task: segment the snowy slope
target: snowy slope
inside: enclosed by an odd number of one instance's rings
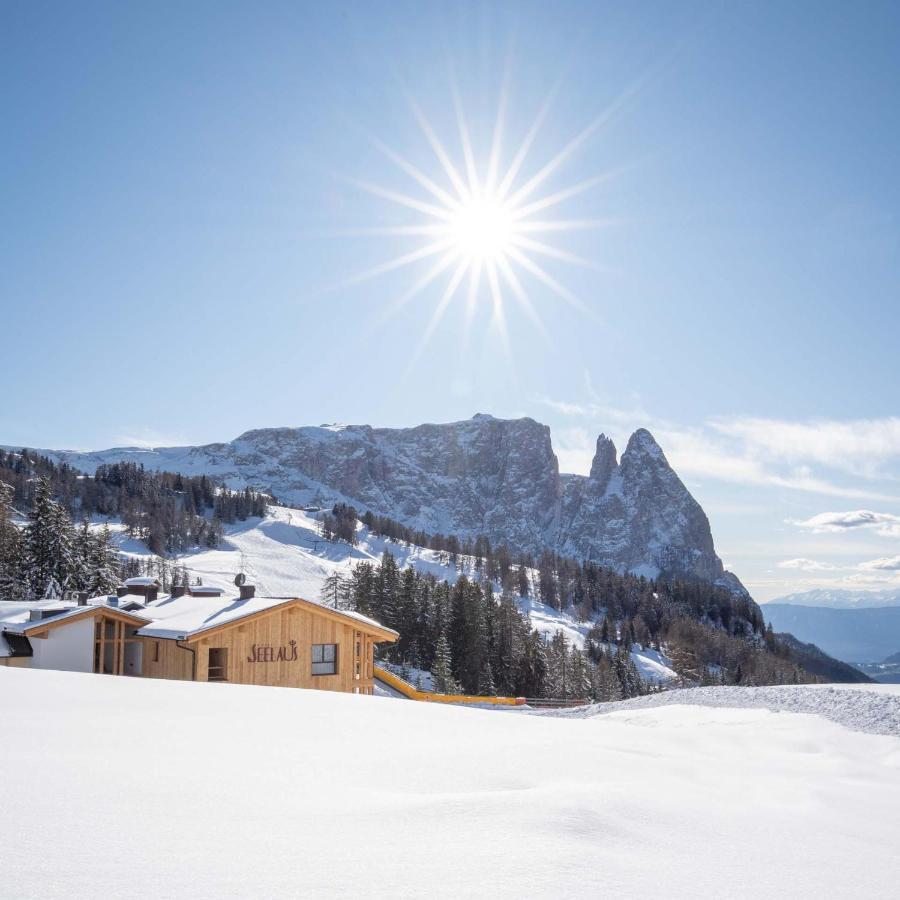
[[[454,583],[461,574],[473,578],[479,577],[470,564],[447,565],[436,551],[408,546],[370,535],[366,529],[360,527],[358,547],[322,541],[316,518],[300,510],[283,507],[270,507],[266,517],[225,526],[225,538],[220,548],[183,554],[175,561],[186,566],[191,576],[200,576],[204,584],[233,590],[233,579],[242,567],[259,594],[266,596],[298,596],[319,600],[323,580],[332,573],[350,574],[352,567],[363,561],[377,563],[386,549],[396,558],[400,567],[410,566]],[[530,616],[533,627],[549,637],[561,629],[570,642],[581,648],[590,626],[533,599],[519,599],[520,608]],[[646,681],[667,682],[676,676],[661,654],[647,650],[632,653],[639,670]],[[133,555],[149,555],[146,546],[126,539],[118,526],[113,526],[123,551]]]
[[[388,897],[693,897],[893,898],[900,880],[900,740],[853,732],[820,717],[747,709],[676,706],[623,711],[587,719],[550,718],[312,691],[160,681],[0,668],[2,772],[6,815],[0,817],[4,896],[53,898]]]

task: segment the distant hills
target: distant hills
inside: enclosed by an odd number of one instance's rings
[[[834,609],[869,609],[900,606],[900,587],[880,591],[837,589],[815,589],[789,594],[774,600],[769,605],[785,605],[809,607],[822,607]]]
[[[883,680],[878,678],[879,670],[871,671],[866,668],[858,668],[834,658],[822,651],[819,647],[812,643],[804,643],[790,633],[783,633],[777,635],[780,640],[792,650],[795,656],[809,673],[820,676],[830,682],[847,683],[865,683],[873,680]]]
[[[828,654],[846,662],[857,663],[879,663],[900,650],[900,605],[865,608],[837,608],[774,602],[761,607],[764,616],[772,625],[776,632],[789,632],[804,642],[814,643]]]

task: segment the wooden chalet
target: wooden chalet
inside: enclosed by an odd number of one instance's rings
[[[146,602],[146,595],[95,598],[70,607],[53,604],[15,604],[15,610],[0,610],[0,664],[147,677],[320,689],[366,694],[373,693],[374,651],[376,643],[396,641],[398,633],[359,613],[330,609],[317,602],[291,597],[274,598],[256,597],[252,587],[244,585],[237,598],[214,590],[183,591]]]

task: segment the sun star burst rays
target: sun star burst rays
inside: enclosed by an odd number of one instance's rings
[[[503,157],[506,151],[507,85],[503,84],[486,157],[480,165],[455,78],[450,84],[459,151],[457,160],[413,97],[408,97],[412,114],[436,160],[435,173],[428,173],[377,138],[371,138],[378,151],[414,183],[421,193],[410,193],[366,181],[351,180],[357,187],[420,217],[408,224],[357,229],[350,234],[408,237],[419,242],[417,247],[385,261],[350,279],[353,284],[410,266],[428,263],[425,272],[382,310],[381,320],[393,315],[436,282],[444,284],[409,365],[411,369],[419,359],[457,297],[464,303],[465,342],[481,302],[485,304],[504,353],[511,355],[506,305],[509,299],[545,339],[551,339],[524,281],[540,286],[580,312],[592,315],[590,308],[548,271],[538,260],[595,268],[595,263],[549,241],[549,236],[609,227],[617,220],[597,218],[547,218],[548,212],[607,181],[619,171],[603,173],[542,194],[541,190],[608,120],[608,112],[598,117],[527,176],[526,165],[551,107],[554,91],[542,105],[519,145],[511,149],[509,162],[504,166]]]

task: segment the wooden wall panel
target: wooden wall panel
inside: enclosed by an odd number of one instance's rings
[[[193,680],[193,653],[171,640],[148,638],[140,638],[143,642],[142,663],[142,670],[141,674],[145,677],[181,680]],[[156,653],[156,645],[158,645],[158,661],[153,660]]]
[[[310,688],[351,692],[356,685],[353,661],[353,627],[293,607],[267,615],[202,638],[195,642],[197,649],[197,680],[207,681],[209,648],[225,648],[228,654],[228,680],[237,683]],[[312,675],[312,644],[337,644],[337,675]]]
[[[0,657],[0,666],[17,667],[29,667],[31,659],[31,657]]]
[[[196,662],[190,652],[171,640],[159,640],[159,662],[154,662],[155,638],[144,638],[143,675],[150,677],[207,681],[210,648],[224,648],[227,652],[227,681],[235,683],[307,688],[350,692],[373,693],[373,655],[375,643],[371,636],[346,622],[297,606],[271,611],[186,643],[196,651]],[[312,675],[312,644],[337,644],[337,675]],[[356,675],[355,644],[358,640],[361,652],[358,679]]]

